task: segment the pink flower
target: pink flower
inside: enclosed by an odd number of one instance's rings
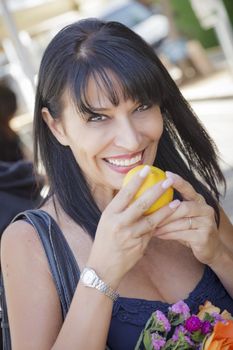
[[[175,342],[177,342],[179,338],[179,334],[181,333],[185,334],[186,332],[186,330],[184,326],[182,325],[180,325],[176,327],[174,333],[172,337],[172,340]]]
[[[162,324],[163,327],[166,332],[169,332],[171,330],[171,326],[169,320],[167,318],[161,311],[157,310],[154,314],[157,321],[161,324]]]
[[[165,345],[166,341],[166,340],[157,333],[153,333],[151,337],[153,348],[155,350],[159,350]]]
[[[170,311],[177,314],[182,314],[186,320],[190,315],[190,310],[188,306],[185,302],[181,300],[174,304],[170,307],[169,306],[169,311]]]
[[[194,332],[200,329],[201,329],[202,325],[202,321],[196,316],[194,315],[190,317],[186,320],[185,324],[185,328],[190,332]]]
[[[214,317],[214,321],[213,325],[214,325],[218,322],[226,323],[226,321],[222,316],[222,315],[216,312],[214,312],[210,314],[212,315],[210,316]]]

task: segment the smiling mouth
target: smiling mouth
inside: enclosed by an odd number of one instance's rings
[[[137,154],[133,157],[125,159],[121,158],[105,158],[104,160],[108,163],[114,166],[121,167],[132,167],[132,166],[137,164],[140,162],[141,162],[143,156],[144,150]]]

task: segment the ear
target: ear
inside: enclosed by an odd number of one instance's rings
[[[47,125],[54,136],[58,141],[58,142],[64,146],[68,146],[69,145],[67,141],[66,135],[65,133],[63,123],[62,125],[61,119],[57,119],[53,118],[48,109],[49,108],[43,107],[41,111],[42,112],[42,116],[44,121]]]

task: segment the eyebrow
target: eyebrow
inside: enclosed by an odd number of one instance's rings
[[[110,106],[109,108],[105,107],[97,107],[91,106],[91,109],[94,111],[105,111],[110,110]]]
[[[91,110],[94,111],[98,112],[99,111],[106,111],[111,110],[111,107],[98,107],[90,106]],[[141,102],[137,101],[139,102],[135,101],[135,105],[137,105],[137,104]]]
[[[106,112],[111,110],[111,107],[97,107],[91,106],[91,110],[94,112]]]

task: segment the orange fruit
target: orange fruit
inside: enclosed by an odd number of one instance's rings
[[[166,175],[164,171],[156,167],[152,166],[150,166],[151,170],[150,172],[145,179],[143,183],[134,197],[133,200],[135,200],[141,196],[145,191],[153,186],[160,181],[164,180],[166,179]],[[145,211],[144,215],[147,215],[152,213],[171,202],[173,198],[173,194],[174,194],[173,188],[170,187],[161,195],[147,211]],[[123,186],[125,186],[130,180],[133,176],[135,174],[142,169],[145,165],[139,165],[129,171],[124,178],[123,182]]]

